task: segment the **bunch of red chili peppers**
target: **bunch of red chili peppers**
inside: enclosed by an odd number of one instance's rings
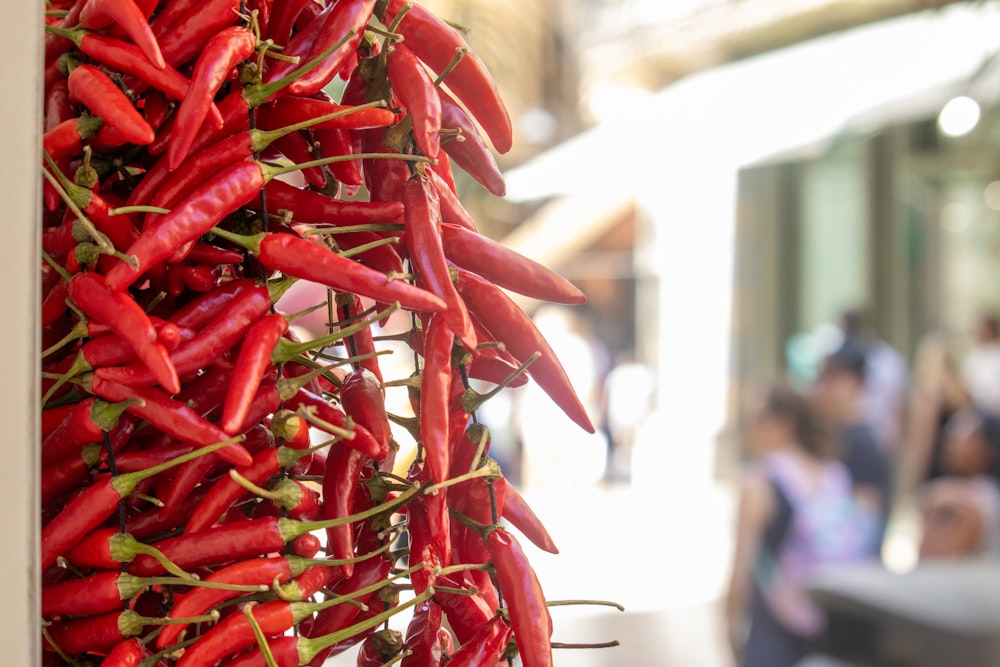
[[[526,667],[552,664],[552,626],[545,597],[518,541],[522,536],[546,551],[557,551],[544,527],[489,455],[489,432],[475,417],[484,398],[469,386],[474,378],[502,387],[532,379],[585,430],[593,428],[560,363],[531,321],[504,290],[571,305],[585,297],[559,275],[482,236],[456,195],[452,163],[499,197],[505,188],[492,152],[511,148],[511,122],[492,78],[458,31],[415,2],[386,0],[48,0],[45,43],[42,415],[42,633],[46,664],[203,667],[319,665],[328,657],[355,646],[358,665],[499,665],[517,655]],[[327,287],[330,335],[298,341],[277,301],[296,280]],[[407,313],[417,372],[408,378],[383,378],[378,324]],[[410,387],[411,416],[388,413],[384,389],[396,382]],[[394,424],[414,439],[417,456],[396,475]],[[392,617],[405,610],[406,627],[393,630]]]

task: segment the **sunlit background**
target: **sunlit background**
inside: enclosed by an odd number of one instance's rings
[[[994,58],[1000,43],[1000,7],[997,3],[918,0],[426,0],[436,13],[472,28],[467,38],[495,74],[516,124],[515,148],[501,159],[508,195],[499,200],[465,179],[460,192],[483,232],[562,272],[588,294],[588,305],[569,309],[524,302],[559,353],[600,430],[596,437],[581,432],[530,387],[509,392],[485,405],[481,417],[493,430],[495,455],[549,527],[562,553],[530,552],[549,599],[608,599],[625,605],[625,613],[604,607],[554,608],[556,642],[622,642],[618,649],[557,651],[557,665],[730,666],[719,609],[731,558],[735,478],[742,456],[736,432],[738,404],[747,388],[784,374],[808,382],[842,309],[866,305],[876,330],[912,362],[918,341],[930,331],[948,331],[965,350],[975,314],[1000,305],[1000,179]],[[914,564],[914,534],[907,515],[894,517],[885,564],[901,572]]]

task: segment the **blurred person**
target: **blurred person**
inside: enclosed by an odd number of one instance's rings
[[[983,314],[976,321],[973,346],[962,361],[961,370],[963,379],[967,387],[973,403],[979,409],[987,412],[1000,414],[1000,322],[994,314]]]
[[[1000,417],[965,408],[957,413],[948,421],[942,460],[945,474],[927,483],[921,491],[920,502],[922,535],[919,549],[920,559],[952,558],[985,556],[1000,557]]]
[[[733,653],[740,667],[793,667],[809,654],[813,642],[826,625],[822,610],[810,599],[804,588],[809,577],[822,567],[868,560],[877,557],[875,518],[855,501],[849,472],[842,463],[829,456],[830,441],[814,408],[803,394],[781,384],[775,384],[752,409],[745,428],[745,443],[753,460],[742,475],[735,550],[725,607],[728,632]]]
[[[844,463],[850,474],[856,500],[880,519],[883,529],[887,519],[890,496],[890,482],[889,459],[877,441],[872,427],[864,419],[867,362],[865,352],[846,345],[825,358],[813,389],[813,396],[821,413],[829,422],[838,440],[837,456]]]
[[[920,341],[915,352],[913,379],[908,402],[906,431],[897,459],[896,495],[900,501],[909,501],[923,482],[942,476],[945,472],[942,461],[945,427],[951,417],[971,404],[971,398],[962,378],[957,357],[949,338],[941,332],[930,332]]]
[[[862,309],[848,309],[841,314],[840,322],[843,338],[840,349],[849,348],[862,351],[866,364],[866,373],[862,411],[863,420],[870,425],[879,445],[888,452],[896,448],[901,438],[908,383],[908,365],[903,355],[875,332],[871,327]]]

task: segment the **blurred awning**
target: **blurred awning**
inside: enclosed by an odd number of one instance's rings
[[[656,175],[673,172],[683,176],[685,164],[696,165],[709,161],[736,166],[754,163],[783,152],[825,145],[841,133],[866,130],[933,113],[953,94],[987,92],[968,89],[972,78],[1000,43],[1000,11],[996,3],[956,4],[858,28],[692,75],[653,95],[643,108],[632,108],[506,172],[508,200],[524,202],[563,196],[588,197],[600,194],[626,201],[638,193],[668,195],[672,188],[683,187],[683,181],[667,182]]]

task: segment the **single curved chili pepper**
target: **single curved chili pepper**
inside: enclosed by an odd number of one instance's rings
[[[270,362],[270,357],[276,343],[288,329],[288,320],[282,314],[273,314],[261,318],[248,329],[241,345],[224,404],[220,426],[224,431],[232,433],[241,425],[248,411],[250,402],[260,383]]]
[[[420,281],[427,285],[428,290],[443,300],[447,305],[442,317],[452,332],[468,350],[475,350],[477,342],[469,314],[451,279],[441,240],[439,198],[426,181],[420,178],[412,178],[406,182],[403,193],[404,217],[406,228],[406,243],[409,256],[415,267]]]
[[[231,436],[203,418],[186,405],[170,398],[160,390],[153,387],[127,386],[92,375],[88,383],[91,393],[113,402],[125,401],[138,398],[141,402],[133,403],[126,409],[133,415],[146,420],[159,429],[180,440],[197,444],[203,447],[224,441],[231,440]],[[243,446],[237,442],[231,442],[216,452],[220,458],[237,465],[245,465],[253,459]]]
[[[108,651],[129,637],[122,631],[122,614],[134,615],[134,612],[119,611],[69,620],[54,622],[48,626],[47,631],[54,645],[67,655],[79,655],[89,651],[100,652]]]
[[[498,385],[508,380],[519,368],[517,362],[496,348],[479,348],[476,355],[469,365],[467,371],[469,378],[486,381]],[[507,387],[519,387],[527,384],[527,375],[521,372],[517,377],[507,383]]]
[[[113,332],[129,343],[139,358],[155,379],[170,393],[177,393],[180,388],[178,376],[167,351],[159,342],[155,328],[143,309],[128,293],[110,290],[99,275],[90,272],[76,274],[69,283],[68,292],[70,298],[85,314],[110,326]]]
[[[445,81],[447,86],[466,107],[483,128],[498,152],[507,154],[512,146],[512,126],[506,106],[501,98],[495,82],[480,58],[475,54],[457,31],[417,2],[409,2],[409,7],[395,29],[405,37],[405,42],[414,53],[436,73],[441,73],[447,68],[458,53],[465,54],[447,75]],[[392,23],[407,3],[403,0],[391,0],[386,12],[386,21]]]
[[[448,478],[450,452],[448,447],[449,395],[452,377],[451,362],[453,334],[439,315],[431,315],[425,328],[424,359],[420,388],[420,436],[431,477],[436,481],[442,481]]]
[[[407,629],[403,650],[409,652],[401,661],[401,667],[435,667],[441,663],[443,653],[439,633],[443,619],[442,607],[431,599],[418,605],[415,609]]]
[[[375,160],[363,159],[363,173],[370,200],[376,202],[401,202],[404,185],[411,176],[410,168],[402,160],[388,159],[381,159]],[[362,148],[365,153],[379,152],[395,152],[386,147],[383,140],[383,132],[379,130],[365,130],[359,132],[362,136]]]
[[[177,119],[167,152],[168,165],[171,170],[176,169],[187,155],[199,128],[207,116],[214,97],[232,68],[249,57],[256,47],[256,38],[252,31],[240,26],[230,26],[216,33],[207,43],[197,59],[192,74],[192,82],[187,94],[181,102],[177,110]]]
[[[278,180],[272,180],[264,186],[269,205],[276,210],[285,209],[291,211],[295,220],[305,223],[330,223],[342,226],[365,224],[380,222],[402,222],[404,210],[402,203],[398,200],[381,202],[345,201],[332,198],[320,193],[298,188],[286,182]]]
[[[528,373],[538,384],[569,417],[587,431],[593,433],[594,428],[562,365],[552,349],[530,319],[500,288],[472,273],[459,270],[458,289],[470,311],[496,339],[502,341],[510,352],[520,360],[529,359],[536,351],[542,354],[529,368]]]
[[[50,619],[60,616],[75,616],[90,615],[122,609],[122,598],[118,583],[121,572],[98,572],[98,573],[78,579],[73,579],[50,586],[43,586],[41,593],[41,609],[43,617]]]
[[[355,109],[355,105],[340,104],[327,100],[310,97],[284,96],[269,104],[265,104],[258,109],[259,118],[258,125],[261,129],[272,130],[294,124],[301,123],[318,117],[339,113],[337,117],[312,125],[313,130],[344,130],[388,127],[395,120],[395,115],[392,111],[382,108],[369,108]]]
[[[80,15],[79,22],[82,27],[89,30],[100,30],[114,24],[121,28],[132,40],[148,60],[157,68],[163,70],[166,65],[158,43],[147,21],[142,9],[132,0],[86,0]]]
[[[183,306],[177,309],[170,317],[170,321],[184,328],[199,330],[219,315],[226,306],[240,293],[257,285],[253,280],[244,278],[234,280],[221,284],[212,291],[198,296]]]
[[[82,64],[74,68],[70,73],[67,80],[71,97],[84,105],[108,124],[115,127],[128,142],[140,145],[150,144],[155,137],[155,133],[118,86],[103,72],[94,66]]]
[[[350,371],[344,378],[340,388],[340,397],[343,408],[357,423],[366,428],[385,449],[389,451],[392,434],[385,407],[385,399],[379,378],[365,367]]]
[[[515,487],[502,478],[496,482],[505,486],[502,517],[515,527],[537,547],[552,554],[558,554],[559,550],[541,521]]]
[[[55,160],[77,156],[82,152],[82,142],[95,134],[104,123],[102,118],[95,116],[82,116],[78,118],[71,118],[63,121],[50,130],[46,131],[43,137],[43,149]]]
[[[289,276],[321,284],[338,291],[351,292],[377,301],[389,303],[397,301],[403,309],[422,311],[443,311],[446,307],[443,301],[435,295],[403,281],[394,279],[376,270],[347,258],[311,241],[283,233],[265,234],[245,238],[247,245],[263,266]]]
[[[133,637],[124,640],[116,645],[107,654],[101,664],[101,667],[138,667],[139,665],[146,656],[146,652],[142,643],[138,638]]]
[[[525,667],[543,667],[552,665],[552,655],[551,644],[552,624],[543,593],[535,573],[516,539],[500,526],[488,533],[486,545],[496,569],[497,580],[507,606],[515,640],[521,660]]]
[[[190,444],[173,444],[159,446],[150,449],[130,450],[116,455],[115,462],[118,472],[123,473],[139,471],[169,461],[176,457],[188,453],[196,447]]]
[[[392,45],[387,54],[387,74],[394,93],[398,96],[401,105],[406,109],[412,120],[414,140],[418,149],[426,156],[437,159],[440,147],[441,113],[441,103],[433,81],[414,53],[402,42]]]
[[[586,295],[564,278],[550,269],[485,236],[459,226],[442,224],[442,241],[445,255],[455,264],[509,290],[537,299],[558,303],[575,305],[586,303]]]
[[[478,129],[466,112],[442,87],[437,87],[441,103],[441,126],[446,132],[441,137],[441,147],[456,164],[493,195],[503,197],[506,193],[505,181],[494,156],[480,134]]]
[[[361,475],[362,470],[369,459],[360,451],[341,445],[335,445],[328,455],[322,485],[323,502],[320,515],[325,519],[344,518],[352,513],[352,503]],[[353,530],[351,524],[347,523],[326,529],[328,553],[335,559],[349,559],[354,553]],[[344,577],[351,578],[354,573],[354,564],[346,564],[344,568]]]
[[[502,617],[498,616],[479,628],[479,631],[462,644],[451,656],[447,664],[453,667],[477,667],[481,665],[496,665],[501,663],[511,637],[511,628]]]
[[[223,248],[207,243],[197,243],[192,246],[186,257],[187,261],[194,263],[215,266],[240,264],[244,258],[240,252]]]
[[[285,408],[294,411],[304,408],[313,411],[319,419],[340,429],[353,430],[355,437],[342,440],[343,445],[357,450],[366,456],[374,460],[381,460],[388,454],[388,447],[383,445],[363,426],[350,420],[344,412],[321,397],[314,394],[305,389],[300,389],[297,393],[287,399],[284,404]],[[323,429],[322,425],[316,424],[316,428]]]
[[[286,45],[291,34],[297,18],[307,5],[311,4],[309,0],[288,0],[276,4],[271,10],[271,14],[264,35],[279,45]]]

